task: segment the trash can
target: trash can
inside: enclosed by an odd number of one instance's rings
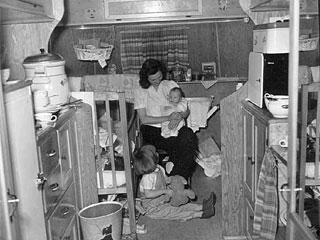
[[[123,205],[118,202],[102,202],[100,203],[92,204],[80,210],[79,213],[80,222],[83,236],[83,240],[97,240],[106,239],[121,240],[122,228],[122,211]]]

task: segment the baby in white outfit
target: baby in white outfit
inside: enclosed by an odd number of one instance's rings
[[[169,104],[167,106],[163,106],[161,109],[162,115],[169,115],[174,112],[185,112],[187,109],[187,100],[183,97],[183,93],[181,89],[177,87],[171,89],[169,93],[168,100]],[[164,138],[168,138],[172,136],[177,136],[178,134],[179,129],[185,125],[185,121],[184,119],[179,122],[179,123],[176,129],[168,129],[169,121],[163,122],[161,125],[161,134]]]

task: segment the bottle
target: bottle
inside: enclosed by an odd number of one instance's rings
[[[186,78],[185,78],[187,82],[191,81],[192,77],[192,73],[190,65],[188,65],[186,74]]]

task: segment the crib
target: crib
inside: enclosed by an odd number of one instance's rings
[[[299,196],[299,212],[302,217],[304,207],[304,203],[305,187],[308,186],[314,188],[319,194],[320,190],[320,173],[319,169],[320,165],[319,161],[320,157],[320,83],[316,82],[306,85],[302,85],[301,100],[302,98],[301,113],[300,140],[300,148],[299,177],[299,185],[301,189]]]
[[[93,116],[93,127],[95,147],[96,174],[98,190],[98,195],[104,199],[110,200],[110,197],[114,197],[120,194],[126,194],[127,209],[129,213],[130,231],[132,236],[136,236],[135,188],[136,190],[136,178],[133,172],[132,161],[132,153],[136,148],[140,146],[139,124],[139,120],[133,106],[133,84],[138,83],[136,75],[120,75],[90,75],[82,77],[82,85],[85,92],[90,94]]]

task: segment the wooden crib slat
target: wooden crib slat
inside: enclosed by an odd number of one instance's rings
[[[132,150],[129,144],[129,136],[128,132],[130,129],[130,132],[139,128],[138,126],[134,126],[134,118],[138,116],[136,114],[130,121],[130,126],[128,126],[125,93],[122,91],[115,92],[94,92],[94,98],[95,102],[100,101],[106,102],[105,103],[106,116],[108,117],[107,128],[109,140],[109,146],[111,161],[112,183],[112,188],[105,188],[104,185],[103,172],[103,168],[101,162],[101,158],[100,154],[97,154],[98,158],[98,171],[100,183],[100,187],[98,190],[99,195],[119,194],[126,193],[127,195],[128,206],[129,212],[130,226],[130,230],[132,235],[136,235],[135,207],[135,202],[134,198],[132,169],[131,158],[131,152]],[[124,163],[126,184],[123,186],[117,187],[117,182],[115,166],[115,160],[113,140],[113,135],[114,131],[112,123],[110,106],[110,102],[115,100],[119,102],[120,115],[121,129],[121,136],[123,147],[123,159]],[[130,137],[132,137],[136,140],[139,133],[133,133],[135,134],[130,133]],[[99,131],[100,130],[96,129],[97,135],[97,144],[99,147]],[[98,129],[98,124],[96,124],[96,125]]]
[[[131,172],[131,156],[129,143],[128,139],[128,131],[127,116],[126,109],[125,94],[126,93],[123,92],[119,93],[119,94],[120,116],[122,124],[121,125],[123,136],[124,160],[125,170],[126,168],[125,174],[127,191],[127,195],[130,196],[134,196],[132,180],[133,180]],[[128,198],[128,206],[130,210],[129,213],[129,218],[133,220],[135,219],[135,207],[134,198]],[[135,232],[135,230],[136,226],[135,221],[130,221],[130,226],[131,232]]]
[[[316,117],[317,121],[316,126],[316,143],[315,166],[315,171],[314,175],[317,180],[319,179],[319,142],[320,124],[320,93],[318,90],[317,95],[317,113]]]

